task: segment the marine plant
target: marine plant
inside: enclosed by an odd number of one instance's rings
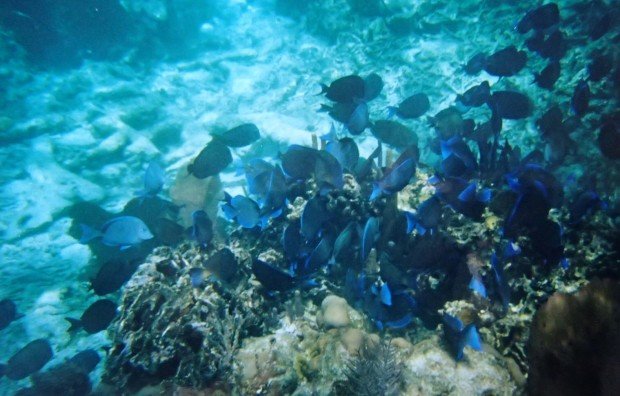
[[[379,395],[390,396],[399,395],[402,378],[402,373],[403,367],[397,356],[395,348],[386,339],[377,340],[365,339],[362,343],[356,355],[347,362],[344,371],[345,381],[337,383],[337,394],[346,395],[373,396]]]

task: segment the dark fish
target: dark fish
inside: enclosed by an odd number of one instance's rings
[[[461,112],[455,107],[450,107],[442,110],[430,119],[432,125],[436,130],[437,135],[440,140],[447,140],[454,136],[463,134],[464,130],[464,121]]]
[[[497,111],[498,116],[503,119],[520,119],[529,117],[531,115],[533,108],[531,101],[526,95],[515,91],[497,91],[492,94],[491,99],[492,105],[494,110]]]
[[[474,171],[478,169],[476,158],[466,142],[462,140],[459,136],[455,136],[447,141],[441,141],[442,167],[448,176],[459,176],[468,171]],[[453,164],[456,159],[461,164]]]
[[[486,58],[484,69],[488,74],[501,77],[511,76],[516,74],[523,69],[527,61],[527,54],[523,51],[519,51],[515,46],[511,45],[496,52]]]
[[[552,90],[554,86],[560,75],[561,71],[560,63],[557,61],[550,61],[546,67],[539,73],[534,73],[534,82],[540,87],[548,90]]]
[[[364,78],[364,101],[370,101],[374,99],[379,96],[382,90],[384,84],[382,79],[377,73],[372,73]]]
[[[239,195],[232,197],[226,191],[225,193],[224,203],[221,207],[227,219],[236,221],[242,228],[250,229],[259,225],[261,221],[260,209],[257,203],[253,200],[247,197]]]
[[[371,250],[379,236],[379,219],[375,217],[369,217],[365,225],[362,236],[361,251],[361,262],[364,263],[369,255]]]
[[[79,396],[87,396],[91,394],[92,386],[90,379],[87,373],[71,364],[62,363],[43,372],[39,372],[32,375],[31,380],[33,386],[17,393],[21,396],[47,396],[56,395]]]
[[[160,217],[151,222],[153,233],[158,244],[162,244],[168,246],[173,246],[181,242],[185,235],[185,229],[180,225],[174,221],[164,217]]]
[[[610,159],[620,159],[620,113],[603,120],[603,124],[601,125],[597,140],[601,153],[606,157]]]
[[[197,178],[202,179],[219,174],[222,171],[232,162],[232,156],[229,148],[217,138],[213,138],[203,149],[188,167],[188,172]]]
[[[347,124],[351,119],[359,104],[359,102],[349,102],[345,103],[334,103],[332,106],[328,105],[322,104],[318,112],[328,112],[329,116],[334,120],[342,124]]]
[[[300,256],[300,253],[304,245],[304,241],[301,233],[301,229],[300,220],[298,219],[287,225],[284,229],[282,237],[282,243],[285,257],[289,260],[293,261],[292,260]]]
[[[333,189],[342,189],[344,183],[342,166],[339,162],[333,155],[326,151],[319,151],[316,159],[314,175],[321,194],[324,194]]]
[[[456,361],[460,361],[463,357],[463,351],[465,346],[468,346],[477,351],[482,351],[481,340],[474,324],[472,323],[466,326],[462,322],[459,318],[446,313],[443,313],[443,321],[445,325],[444,329],[444,333],[448,341],[452,351],[455,357]]]
[[[563,187],[553,174],[539,165],[532,163],[526,163],[524,158],[525,165],[521,166],[518,170],[506,176],[508,184],[512,190],[520,194],[526,193],[531,191],[535,191],[539,193],[551,207],[560,207],[563,199]]]
[[[206,212],[202,210],[197,210],[192,213],[192,225],[189,230],[191,238],[197,242],[201,247],[206,248],[213,238],[214,234],[213,229],[213,224],[211,220],[208,216]]]
[[[129,280],[137,268],[137,263],[132,262],[118,258],[105,262],[100,268],[95,277],[91,281],[91,287],[95,294],[101,296],[117,291],[123,284]]]
[[[466,64],[464,68],[465,73],[469,75],[475,75],[481,72],[484,68],[486,61],[487,56],[483,53],[478,53],[472,57]]]
[[[295,279],[291,274],[276,267],[257,258],[254,258],[252,264],[252,272],[261,285],[270,291],[285,291],[294,287],[296,283]]]
[[[145,223],[139,218],[132,216],[119,216],[108,221],[102,226],[100,231],[94,229],[86,225],[81,224],[83,234],[80,239],[80,243],[87,243],[96,238],[102,238],[102,242],[106,245],[111,246],[117,246],[124,249],[137,245],[144,241],[154,237]]]
[[[555,105],[547,110],[537,121],[536,119],[536,125],[540,131],[543,138],[546,138],[550,136],[555,135],[563,132],[563,115],[561,110],[559,106]]]
[[[598,209],[604,208],[605,204],[597,193],[591,190],[586,190],[578,194],[568,207],[569,213],[569,224],[573,225],[578,223],[587,215],[592,213]]]
[[[95,350],[91,349],[87,349],[77,353],[67,361],[67,363],[73,365],[76,369],[85,373],[89,373],[94,370],[101,360],[101,358]]]
[[[564,249],[563,232],[562,228],[558,223],[548,219],[543,219],[533,229],[529,230],[529,236],[532,242],[532,247],[544,258],[544,262],[551,265],[557,265],[564,261]]]
[[[591,62],[587,66],[588,76],[588,80],[597,82],[601,80],[608,75],[611,71],[613,67],[613,59],[611,55],[603,54],[594,57]]]
[[[117,306],[113,301],[106,299],[102,299],[93,303],[87,308],[79,319],[69,318],[65,318],[71,325],[68,331],[71,332],[83,329],[90,334],[94,334],[107,328],[116,315],[117,311]]]
[[[357,75],[350,75],[348,76],[342,77],[334,81],[328,86],[322,84],[322,92],[329,100],[340,103],[352,103],[365,97],[365,84],[364,79]]]
[[[609,31],[612,26],[614,21],[611,10],[601,15],[597,18],[595,17],[591,23],[589,28],[588,35],[592,40],[597,40],[603,36]]]
[[[388,108],[391,113],[395,114],[400,117],[406,119],[413,119],[418,118],[426,113],[430,108],[430,103],[427,95],[423,93],[417,93],[410,96],[405,99],[397,106]]]
[[[573,114],[579,117],[583,116],[587,112],[589,108],[590,92],[589,86],[586,80],[580,80],[573,92],[570,103],[570,107]]]
[[[371,201],[376,199],[383,195],[391,195],[400,191],[406,186],[414,175],[416,170],[416,160],[412,155],[410,151],[406,150],[392,166],[391,168],[387,170],[382,178],[373,184],[373,189],[370,198]]]
[[[442,214],[442,206],[438,196],[432,196],[432,197],[421,203],[417,209],[416,213],[406,212],[407,220],[407,233],[411,233],[415,228],[420,235],[424,235],[427,231],[431,231],[437,228],[441,220]]]
[[[402,148],[416,144],[417,146],[418,139],[417,135],[409,128],[399,122],[387,120],[380,120],[371,125],[371,130],[373,135],[384,143],[397,148]]]
[[[258,158],[255,158],[248,161],[244,167],[247,185],[249,193],[259,196],[264,196],[268,193],[271,174],[274,171],[275,167],[266,161]]]
[[[345,126],[350,133],[354,135],[358,135],[362,133],[366,128],[369,124],[369,116],[368,107],[366,102],[359,102],[356,106],[353,112],[345,124]]]
[[[155,196],[162,190],[165,180],[165,172],[161,166],[155,161],[151,161],[148,166],[145,172],[144,179],[144,189],[136,193],[140,196],[145,197],[151,197]]]
[[[545,33],[541,32],[535,32],[531,37],[525,40],[525,44],[528,50],[532,51],[533,52],[538,52],[542,49],[545,44],[545,37],[546,39]]]
[[[204,265],[204,268],[225,282],[229,282],[236,275],[238,268],[238,263],[236,257],[229,248],[223,248],[211,256]]]
[[[260,133],[258,127],[252,123],[246,123],[248,124],[243,124],[229,130],[221,134],[213,135],[214,139],[216,139],[227,146],[235,148],[247,146],[260,139]]]
[[[291,178],[297,180],[305,180],[311,177],[315,169],[316,160],[318,155],[318,150],[308,147],[297,145],[291,145],[284,154],[281,155],[281,160],[282,168],[286,175]]]
[[[533,29],[539,31],[548,29],[558,24],[560,20],[559,13],[559,9],[556,3],[548,3],[529,11],[522,17],[516,25],[515,28],[519,33],[524,34]]]
[[[343,169],[353,172],[359,161],[359,150],[357,145],[353,139],[348,137],[342,138],[343,139],[329,141],[326,146],[326,151],[335,157],[341,165]]]
[[[472,87],[467,90],[461,95],[457,95],[456,102],[458,106],[467,109],[471,107],[479,107],[486,103],[490,97],[490,86],[487,80],[480,84]]]
[[[301,234],[308,240],[313,240],[321,229],[324,223],[331,219],[331,216],[327,210],[324,200],[319,196],[314,196],[307,201],[301,216],[301,228],[300,226]]]
[[[38,371],[52,359],[53,355],[52,349],[48,340],[44,339],[37,339],[32,341],[22,348],[11,357],[5,365],[0,365],[0,377],[5,376],[12,380],[20,380],[29,376]]]
[[[560,60],[565,54],[567,50],[567,43],[564,37],[564,34],[559,30],[557,30],[552,33],[543,41],[539,45],[536,51],[541,57],[552,60]]]
[[[17,310],[16,305],[12,300],[8,299],[0,300],[0,330],[7,328],[10,324],[12,322],[18,318]]]
[[[495,281],[495,286],[498,294],[501,300],[505,311],[507,310],[510,303],[510,287],[507,280],[504,274],[504,268],[502,263],[498,260],[497,256],[494,251],[491,255],[491,269],[493,273],[493,278]]]

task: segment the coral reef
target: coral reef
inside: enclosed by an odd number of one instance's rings
[[[539,309],[535,315],[528,344],[528,358],[529,362],[528,391],[530,395],[581,395],[586,394],[615,395],[620,387],[620,309],[620,282],[609,280],[594,280],[574,294],[556,293]]]

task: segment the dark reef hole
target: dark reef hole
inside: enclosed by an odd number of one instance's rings
[[[202,346],[204,340],[204,336],[198,331],[190,325],[186,325],[183,330],[182,337],[184,341],[190,348],[195,353],[199,352]]]
[[[178,370],[180,363],[180,359],[176,356],[171,358],[160,363],[157,368],[156,372],[156,376],[162,379],[166,379],[175,376]]]

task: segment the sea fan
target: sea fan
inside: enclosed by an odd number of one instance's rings
[[[397,358],[395,350],[387,341],[383,340],[379,342],[371,341],[365,341],[360,348],[356,356],[348,361],[346,365],[345,372],[346,381],[340,385],[343,394],[350,394],[362,396],[370,396],[383,395],[388,396],[400,394],[400,388],[402,380],[402,365]]]

